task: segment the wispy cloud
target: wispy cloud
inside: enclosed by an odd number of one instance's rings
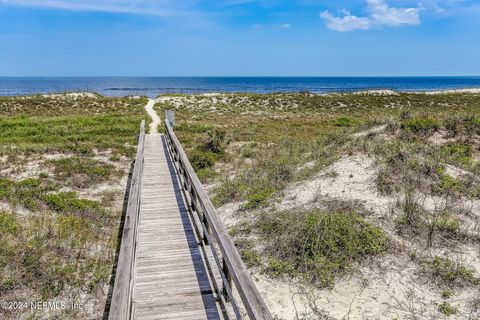
[[[480,3],[476,0],[421,0],[420,4],[419,6],[424,10],[443,17],[454,16],[460,17],[461,16],[478,16],[480,12]]]
[[[288,23],[285,23],[281,24],[254,24],[252,27],[256,29],[265,28],[278,28],[287,29],[292,28],[292,24]]]
[[[125,13],[160,16],[168,16],[175,15],[185,10],[192,1],[190,0],[185,1],[161,0],[152,0],[148,1],[144,0],[41,0],[0,0],[0,5],[1,5],[47,8],[76,11],[87,11],[110,12]]]
[[[410,8],[399,8],[391,7],[383,0],[367,0],[367,8],[368,16],[360,17],[353,15],[347,10],[342,10],[343,16],[335,16],[328,11],[324,11],[320,15],[326,22],[327,27],[332,30],[343,32],[358,30],[368,30],[375,27],[388,26],[394,27],[404,25],[420,25],[420,7]]]

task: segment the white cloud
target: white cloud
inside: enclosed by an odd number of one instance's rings
[[[399,8],[391,7],[383,0],[367,0],[367,6],[368,16],[364,17],[357,17],[346,10],[342,10],[343,16],[339,17],[332,15],[329,11],[325,11],[320,14],[320,17],[324,19],[328,28],[337,31],[344,32],[356,30],[367,30],[376,27],[385,26],[420,25],[420,18],[419,14],[420,8]]]
[[[330,12],[326,11],[319,14],[326,22],[328,28],[337,31],[343,32],[357,30],[367,30],[372,27],[372,23],[371,19],[363,17],[357,17],[351,14],[340,17],[333,16]]]
[[[384,0],[368,0],[369,8],[371,12],[371,17],[377,24],[384,25],[392,26],[407,25],[416,25],[420,24],[419,8],[396,8],[390,7],[386,4]]]

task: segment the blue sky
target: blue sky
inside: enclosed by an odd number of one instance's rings
[[[297,1],[275,0],[82,0],[0,0],[0,76],[263,76],[349,76],[442,75],[480,75],[480,1],[474,0],[301,0]]]

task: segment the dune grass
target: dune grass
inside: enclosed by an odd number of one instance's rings
[[[146,98],[71,97],[67,96],[53,97],[34,96],[30,97],[0,97],[0,169],[4,171],[0,177],[0,256],[0,301],[74,301],[84,306],[81,310],[60,310],[50,316],[65,319],[82,319],[101,318],[107,295],[107,291],[112,271],[122,210],[116,203],[121,202],[123,190],[108,201],[103,201],[105,195],[96,189],[100,184],[117,182],[127,174],[130,162],[133,158],[140,121],[147,118],[142,107],[146,104]],[[38,310],[32,315],[29,309],[21,311],[5,311],[5,317],[45,317],[44,311]]]
[[[39,152],[43,153],[52,152],[74,153],[88,155],[92,155],[93,149],[111,149],[115,153],[131,156],[134,151],[135,137],[132,133],[138,131],[138,124],[143,118],[141,108],[147,99],[110,98],[86,98],[76,99],[70,98],[56,99],[33,96],[35,97],[14,98],[6,97],[0,98],[0,153],[5,155],[22,153],[29,154]]]
[[[240,203],[240,212],[244,211],[245,226],[231,229],[248,265],[259,267],[271,275],[301,277],[328,287],[334,283],[335,276],[366,256],[378,254],[385,251],[389,242],[385,234],[379,227],[369,223],[357,210],[325,210],[315,211],[300,209],[286,212],[276,210],[277,197],[293,183],[307,179],[340,158],[357,153],[365,154],[374,159],[378,174],[375,182],[380,194],[386,196],[397,196],[402,200],[396,209],[401,213],[396,222],[400,236],[409,237],[415,236],[430,244],[435,236],[460,239],[462,224],[455,212],[444,211],[426,214],[415,195],[423,194],[455,199],[464,196],[477,200],[480,180],[470,177],[453,177],[446,170],[449,165],[478,176],[480,165],[475,157],[479,149],[478,143],[480,104],[480,94],[397,94],[393,95],[347,94],[317,95],[303,94],[236,94],[211,97],[182,95],[162,96],[156,106],[157,111],[176,110],[175,130],[192,161],[198,162],[201,145],[213,130],[225,131],[225,150],[221,157],[206,159],[196,168],[205,184],[214,186],[211,192],[215,204]],[[367,130],[382,126],[386,128],[378,134],[369,134]],[[248,235],[253,235],[258,246],[248,245]],[[367,132],[357,139],[353,134],[363,131]],[[440,142],[435,142],[436,136],[441,136]],[[433,268],[443,268],[434,264]]]

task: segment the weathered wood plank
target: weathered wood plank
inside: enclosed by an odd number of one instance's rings
[[[171,313],[160,313],[160,310],[153,309],[141,315],[141,320],[155,320],[160,319],[164,320],[177,319],[187,320],[210,319],[216,319],[217,310],[213,308],[207,310],[185,311],[179,310],[175,312]]]
[[[135,319],[220,319],[221,315],[213,292],[208,274],[203,263],[203,256],[198,246],[179,184],[178,179],[166,152],[163,148],[163,143],[160,136],[147,136],[145,146],[144,175],[142,179],[141,202],[141,213],[138,225],[138,238],[135,267],[135,282],[133,298],[133,315]]]

